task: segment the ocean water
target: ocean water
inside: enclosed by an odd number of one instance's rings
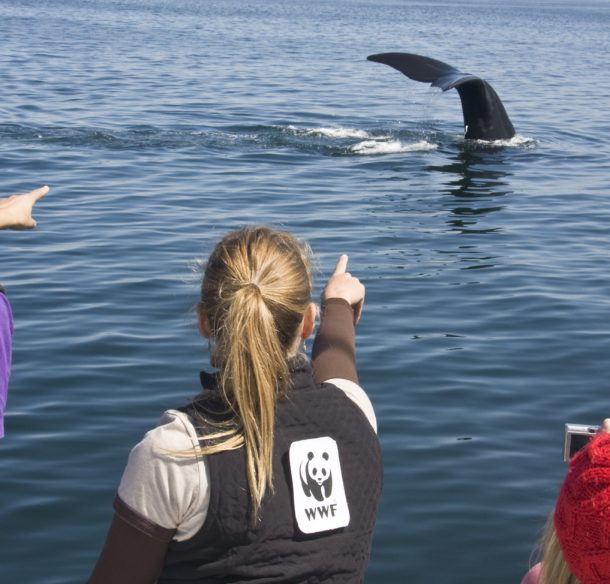
[[[226,231],[254,221],[282,227],[309,241],[316,256],[318,292],[340,253],[350,254],[349,269],[367,285],[367,300],[357,339],[360,377],[376,408],[385,463],[385,484],[367,583],[518,584],[565,470],[561,454],[564,422],[597,423],[609,414],[610,287],[609,6],[607,2],[336,0],[332,2],[148,0],[0,0],[0,197],[48,183],[53,191],[37,205],[35,232],[0,232],[0,279],[9,292],[15,315],[14,361],[5,437],[0,443],[0,583],[77,584],[85,581],[99,552],[112,513],[111,504],[129,450],[167,407],[180,405],[197,391],[197,373],[208,364],[207,345],[198,337],[193,310],[199,287],[194,266]],[[501,96],[518,136],[505,145],[464,142],[459,97],[410,80],[389,67],[365,61],[367,55],[390,50],[427,55],[486,78]]]

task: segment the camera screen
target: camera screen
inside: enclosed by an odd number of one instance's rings
[[[593,435],[591,434],[572,434],[570,443],[569,456],[570,458],[585,446],[591,439]]]

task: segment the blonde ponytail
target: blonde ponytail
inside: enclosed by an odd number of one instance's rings
[[[564,558],[556,532],[554,525],[554,513],[551,513],[548,519],[540,542],[542,566],[539,580],[539,584],[580,584],[580,582],[571,572],[567,563]]]
[[[307,253],[291,235],[263,227],[250,227],[229,234],[218,244],[209,259],[203,280],[201,304],[208,319],[213,343],[212,361],[219,369],[219,387],[230,414],[225,422],[213,424],[219,431],[204,438],[200,454],[210,454],[244,446],[253,521],[257,518],[265,492],[273,490],[272,466],[276,399],[288,391],[290,381],[287,361],[293,348],[311,297],[311,271]]]

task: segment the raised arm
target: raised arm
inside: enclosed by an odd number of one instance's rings
[[[360,318],[365,296],[365,286],[347,271],[348,255],[342,255],[339,259],[334,272],[327,283],[322,295],[322,311],[320,325],[313,345],[312,358],[314,377],[318,383],[332,379],[340,378],[358,383],[355,350],[355,327]]]
[[[13,195],[6,198],[0,199],[0,230],[5,228],[18,230],[31,229],[35,228],[37,224],[32,215],[33,205],[49,192],[49,187],[45,186],[20,195]]]

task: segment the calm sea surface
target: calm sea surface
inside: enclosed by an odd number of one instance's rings
[[[99,552],[111,515],[111,503],[130,448],[168,407],[181,405],[198,390],[197,373],[208,363],[207,346],[198,336],[192,308],[197,299],[198,277],[192,268],[226,231],[254,221],[280,226],[309,241],[317,257],[319,290],[341,252],[350,254],[350,269],[367,284],[367,304],[359,332],[359,369],[377,410],[386,468],[384,492],[367,583],[518,584],[565,470],[561,452],[564,422],[596,423],[610,414],[610,102],[610,4],[602,2],[344,0],[322,1],[0,0],[0,142],[1,196],[49,183],[53,191],[36,207],[37,231],[0,233],[0,278],[12,300],[16,323],[13,372],[5,438],[0,444],[0,583],[79,584],[85,580]],[[501,97],[519,134],[510,144],[492,146],[463,142],[459,97],[410,80],[389,67],[365,61],[368,54],[387,51],[415,52],[433,57],[488,79]]]

